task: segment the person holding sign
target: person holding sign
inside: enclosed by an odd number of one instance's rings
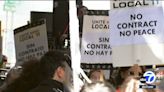
[[[98,81],[97,82],[89,83],[84,85],[80,91],[81,92],[116,92],[113,86],[110,84],[106,82],[102,82]]]
[[[145,70],[144,67],[140,66],[139,66],[136,64],[131,67],[124,67],[120,68],[120,69],[117,76],[116,77],[115,82],[116,80],[116,84],[117,92],[120,92],[120,88],[123,83],[125,80],[126,78],[127,80],[128,76],[133,76],[133,77],[138,79],[139,78],[142,76]]]
[[[2,61],[0,62],[0,66],[1,68],[5,68],[7,63],[7,57],[4,55],[2,55]]]
[[[139,88],[140,83],[141,84],[139,80],[138,78],[137,80],[137,78],[133,76],[128,76],[130,77],[127,77],[121,86],[120,91],[118,92],[158,92],[156,90],[152,89],[145,89]]]
[[[103,70],[98,69],[94,69],[90,71],[89,74],[89,78],[93,81],[105,81],[105,77],[103,73]]]

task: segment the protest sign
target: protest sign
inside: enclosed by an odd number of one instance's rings
[[[159,0],[111,0],[110,3],[110,8],[112,9],[116,9],[131,8],[139,7],[148,6],[153,6],[162,5],[162,2]]]
[[[38,59],[48,51],[48,42],[47,37],[46,24],[44,20],[40,20],[42,21],[39,21],[35,23],[29,24],[25,26],[18,28],[14,30],[15,45],[16,53],[16,65],[22,64],[24,62],[29,60],[30,59],[34,58],[38,58]]]
[[[111,48],[109,42],[109,21],[108,16],[98,15],[84,15],[83,28],[82,44],[81,47],[81,62],[84,63],[111,63]]]
[[[126,9],[127,10],[122,9],[112,10],[110,12],[110,32],[110,42],[112,49],[112,59],[114,66],[130,66],[134,64],[145,65],[161,64],[164,63],[164,56],[163,58],[164,52],[164,47],[163,49],[164,43],[164,25],[163,27],[164,22],[164,18],[163,11],[162,7],[155,7],[151,6],[153,7],[132,8]]]

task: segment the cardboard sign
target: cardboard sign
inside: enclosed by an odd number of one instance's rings
[[[16,56],[16,65],[22,64],[24,62],[29,60],[30,59],[34,58],[38,58],[38,59],[48,51],[48,42],[47,37],[46,24],[44,20],[43,20],[41,21],[40,21],[34,24],[30,24],[16,29],[14,31],[15,42]]]
[[[114,66],[130,66],[134,64],[145,65],[159,64],[163,64],[164,62],[164,56],[163,58],[164,52],[164,47],[163,49],[164,43],[164,18],[163,11],[162,7],[145,7],[143,8],[139,7],[141,8],[136,8],[123,9],[111,10],[110,13],[110,39],[110,45],[111,43],[113,53],[112,54],[112,59]]]
[[[111,63],[111,48],[109,42],[110,38],[109,40],[109,18],[108,16],[104,16],[98,15],[99,16],[91,15],[86,15],[84,16],[83,31],[82,41],[81,50],[81,62],[84,63]]]

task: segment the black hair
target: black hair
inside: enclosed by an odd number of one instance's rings
[[[54,70],[58,69],[57,68],[57,67],[62,66],[64,67],[64,63],[66,59],[64,58],[66,57],[63,52],[57,51],[51,51],[49,52],[48,52],[43,56],[42,57],[40,60],[36,59],[29,60],[28,62],[24,62],[22,66],[22,72],[21,72],[19,77],[16,79],[10,84],[6,86],[6,90],[5,88],[2,92],[28,92],[38,86],[40,83],[41,82],[52,76],[53,76]]]
[[[88,77],[91,78],[91,75],[95,72],[101,72],[101,69],[94,69],[90,70],[90,72],[88,73]],[[103,76],[104,76],[104,75],[103,74]]]
[[[26,62],[25,62],[21,65],[22,67],[19,77],[12,81],[12,83],[11,83],[7,85],[6,84],[6,89],[2,90],[2,92],[28,92],[32,89],[38,86],[40,82],[44,80],[44,78],[41,73],[41,71],[44,69],[40,68],[40,64],[39,60],[35,59],[31,59],[33,60],[30,60]]]
[[[115,80],[115,85],[117,89],[121,84],[122,86],[122,84],[125,79],[123,78],[122,78],[121,74],[124,73],[130,69],[132,67],[120,67],[119,69],[118,67],[118,72],[114,80]],[[145,67],[143,66],[138,66],[141,68],[142,72],[140,75],[139,73],[140,76],[143,75],[142,73],[146,72],[145,71]],[[131,74],[129,71],[130,74],[128,75],[134,75],[132,74]]]
[[[41,67],[44,69],[42,73],[43,73],[43,75],[47,78],[52,78],[56,69],[59,67],[65,67],[64,61],[65,62],[67,63],[67,57],[64,53],[64,52],[56,50],[57,51],[50,51],[48,52],[41,58],[40,63]]]
[[[122,79],[121,73],[123,73],[127,71],[130,67],[120,67],[122,68],[118,68],[118,73],[115,78],[116,85],[115,83],[116,88],[117,88],[123,83],[124,79],[123,77]]]

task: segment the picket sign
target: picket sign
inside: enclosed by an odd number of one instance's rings
[[[111,63],[111,51],[109,35],[109,16],[107,15],[84,15],[83,28],[82,40],[81,49],[81,62],[84,63],[91,63],[89,64],[98,63]]]
[[[112,61],[114,66],[131,66],[135,64],[144,65],[153,65],[164,64],[164,30],[164,20],[163,7],[161,6],[151,6],[147,7],[138,7],[134,8],[118,9],[114,9],[110,11],[110,17],[109,15],[110,23],[110,42],[112,49]]]
[[[110,9],[118,9],[133,8],[140,7],[155,6],[161,6],[162,5],[162,1],[160,0],[111,0],[110,3]]]
[[[43,56],[48,50],[48,43],[47,36],[46,21],[44,20],[42,20],[35,23],[32,23],[21,27],[14,30],[15,45],[16,55],[16,65],[19,65],[23,63],[23,61],[27,61],[33,58],[37,58],[40,59],[42,55]]]

